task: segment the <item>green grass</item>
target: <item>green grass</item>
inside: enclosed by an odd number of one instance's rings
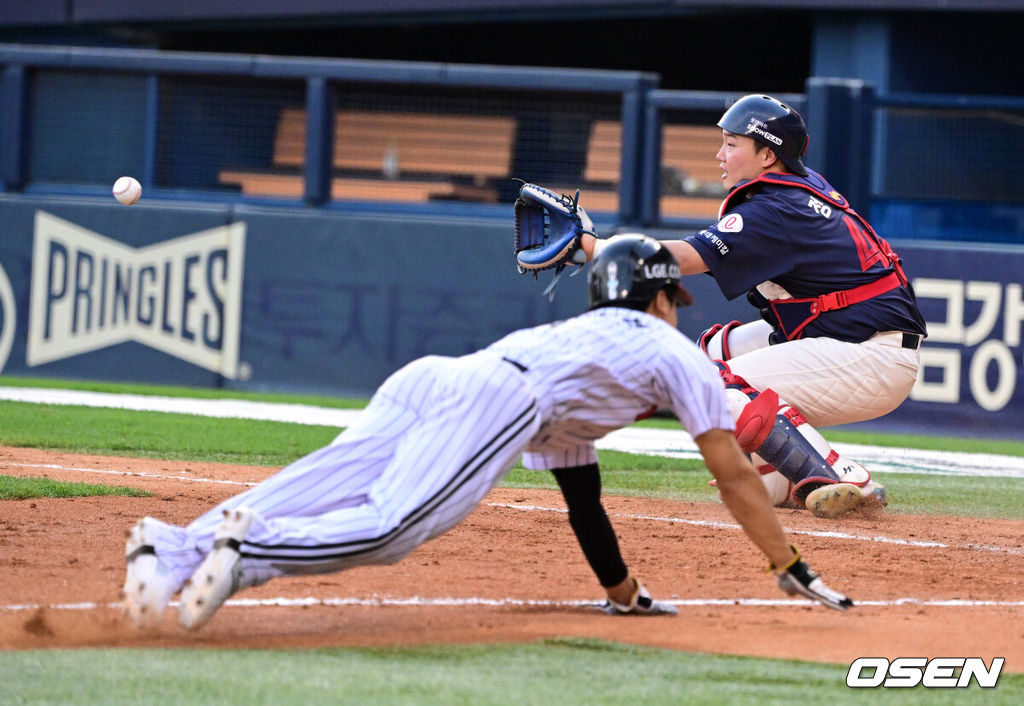
[[[716,499],[715,489],[708,485],[711,476],[701,461],[650,456],[610,450],[600,450],[602,486],[605,492],[610,494],[643,497],[658,497],[694,501],[711,501]],[[519,464],[505,478],[504,485],[516,487],[557,489],[552,474],[545,471],[527,471]]]
[[[0,445],[42,448],[79,453],[272,466],[282,466],[303,455],[330,442],[340,432],[338,428],[240,419],[221,419],[168,413],[0,401]]]
[[[21,500],[41,497],[59,498],[114,495],[130,497],[147,497],[152,493],[131,487],[56,481],[48,478],[29,478],[0,475],[0,500]]]
[[[924,514],[1011,519],[1024,519],[1024,479],[985,477],[973,477],[878,473],[873,475],[886,486],[890,504],[886,512],[898,514]]]
[[[304,404],[327,407],[347,409],[364,407],[366,399],[344,398],[322,395],[244,392],[220,388],[200,388],[119,383],[111,383],[91,381],[37,378],[27,378],[12,376],[0,376],[0,386],[9,387],[24,387],[54,389],[63,389],[128,394],[152,395],[208,399],[238,399],[284,403]]]
[[[917,474],[875,473],[873,477],[886,486],[890,503],[886,512],[894,514],[926,514],[1013,519],[1024,519],[1024,481],[1017,479],[978,477],[940,476]],[[614,463],[605,463],[607,452],[602,451],[602,482],[604,493],[613,495],[660,498],[694,502],[718,502],[716,490],[707,484],[711,476],[698,461],[674,461],[681,464],[692,464],[691,468],[673,469],[662,472],[640,471],[630,468],[618,469]],[[557,489],[552,476],[545,472],[528,471],[519,467],[506,476],[503,486]],[[629,463],[628,459],[618,459],[619,462]]]
[[[199,704],[286,705],[290,704],[427,705],[459,706],[581,704],[589,706],[709,704],[761,705],[768,704],[871,704],[881,696],[876,690],[852,691],[845,686],[846,665],[684,653],[581,639],[562,639],[519,645],[442,646],[415,648],[329,649],[290,652],[255,650],[89,650],[20,652],[0,655],[0,697],[10,695],[4,703],[142,705]],[[996,690],[972,689],[954,692],[890,689],[884,695],[886,704],[955,703],[1019,704],[1024,690],[1024,675],[1003,674]]]
[[[982,453],[1019,456],[1024,456],[1024,442],[1002,439],[990,439],[955,437],[937,437],[920,435],[855,432],[832,428],[823,430],[823,436],[835,443],[853,443],[882,446],[887,446],[940,451],[954,451],[968,453]]]
[[[53,449],[76,453],[231,463],[279,468],[330,442],[340,430],[333,427],[255,420],[210,418],[199,416],[112,409],[0,401],[0,445]],[[890,500],[890,513],[925,513],[979,517],[1024,518],[1024,480],[885,473],[876,475],[888,488]],[[606,493],[693,501],[718,502],[715,490],[706,483],[711,478],[701,462],[601,450],[602,481]],[[1000,453],[1024,456],[1024,443],[840,432],[829,431],[830,440],[886,446]],[[508,487],[557,489],[550,473],[528,471],[517,465],[502,483]],[[84,388],[106,391],[185,396],[188,388],[81,383]],[[289,403],[318,404],[319,398],[291,395],[276,396]],[[679,429],[677,422],[656,418],[645,422],[648,426]],[[359,408],[360,400],[344,400],[345,407]],[[199,390],[203,398],[217,396],[209,390]],[[43,381],[47,387],[56,387],[58,381]],[[12,378],[0,378],[0,385],[9,383]],[[25,387],[32,381],[17,379]]]

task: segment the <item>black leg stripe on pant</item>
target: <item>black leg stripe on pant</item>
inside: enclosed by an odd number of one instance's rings
[[[459,470],[450,482],[440,489],[420,506],[403,518],[397,527],[379,537],[327,545],[309,546],[285,545],[266,545],[244,541],[241,555],[248,558],[297,562],[321,562],[337,560],[378,550],[396,539],[432,513],[455,493],[500,451],[532,424],[537,412],[536,403],[532,404],[480,448]],[[290,553],[281,555],[282,550]]]

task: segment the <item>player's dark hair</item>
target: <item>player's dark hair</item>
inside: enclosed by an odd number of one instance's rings
[[[624,308],[639,311],[646,311],[653,299],[645,301],[627,300],[609,300],[590,307],[590,310],[613,307]]]
[[[627,300],[610,300],[590,308],[592,309],[610,307],[614,306],[639,311],[646,311],[657,296],[657,291],[653,296],[645,301]],[[670,302],[676,303],[678,306],[679,288],[675,284],[663,286],[659,291],[664,291]]]

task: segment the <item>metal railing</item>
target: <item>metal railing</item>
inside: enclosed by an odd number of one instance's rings
[[[317,59],[125,49],[58,47],[0,44],[0,188],[9,193],[44,188],[54,193],[100,194],[107,185],[74,182],[34,184],[29,149],[40,149],[35,80],[46,73],[129,78],[137,82],[140,132],[133,156],[145,183],[157,183],[162,167],[157,146],[179,137],[190,124],[166,138],[167,108],[161,104],[175,80],[213,81],[229,87],[244,81],[256,86],[286,84],[305,109],[304,156],[301,197],[294,204],[312,207],[332,206],[334,118],[339,95],[355,86],[394,91],[493,91],[505,97],[500,110],[513,111],[518,103],[533,101],[535,124],[560,120],[557,100],[567,95],[596,97],[606,102],[602,110],[614,110],[621,128],[617,182],[609,183],[618,198],[608,201],[619,224],[645,227],[680,221],[663,210],[662,128],[674,121],[710,126],[741,93],[661,90],[656,73],[333,59]],[[879,94],[861,80],[809,78],[806,93],[776,95],[803,113],[812,137],[806,163],[826,175],[861,211],[869,211],[873,200],[890,198],[923,199],[929,196],[1022,203],[1018,184],[1024,180],[1024,98],[950,95]],[[204,189],[201,185],[165,190],[167,198],[253,200],[244,194]],[[68,143],[46,146],[48,155],[71,152],[90,138],[73,127],[74,111],[70,106],[60,117],[72,125],[58,135]],[[935,143],[962,151],[946,163],[952,175],[943,177],[929,148]],[[972,175],[971,190],[954,182],[965,170]],[[444,204],[428,203],[417,208],[444,209]],[[540,147],[530,147],[544,160],[543,140]],[[954,122],[963,115],[965,128]]]
[[[332,59],[314,59],[144,50],[0,45],[0,65],[3,69],[0,142],[0,182],[7,191],[21,190],[28,181],[28,147],[32,139],[33,120],[29,109],[33,74],[41,69],[145,77],[147,84],[145,127],[145,181],[152,182],[156,171],[154,147],[159,129],[158,99],[164,78],[184,76],[263,81],[291,80],[303,82],[306,116],[303,202],[309,206],[321,206],[330,202],[333,91],[341,84],[415,87],[419,89],[482,89],[507,91],[533,99],[569,94],[610,96],[619,100],[622,129],[619,213],[628,220],[634,220],[638,211],[636,182],[639,178],[644,97],[658,85],[659,78],[652,73],[500,66],[477,66],[433,63]]]

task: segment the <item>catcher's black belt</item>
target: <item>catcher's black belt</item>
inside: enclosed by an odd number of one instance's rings
[[[916,350],[920,347],[923,337],[921,334],[917,334],[904,332],[902,336],[902,347],[906,349]]]

